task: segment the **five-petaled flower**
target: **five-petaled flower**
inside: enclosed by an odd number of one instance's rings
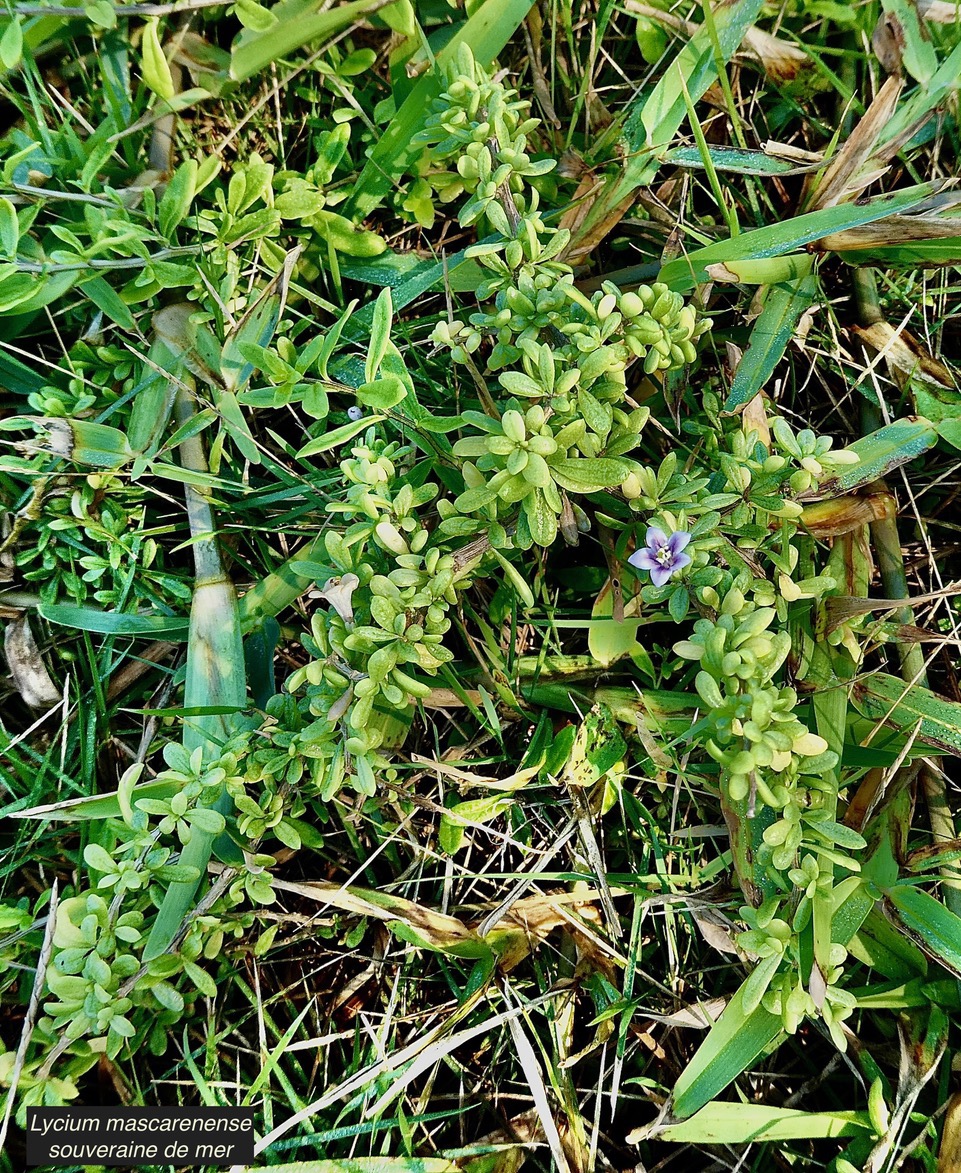
[[[656,586],[663,586],[670,580],[673,574],[691,563],[691,556],[684,552],[685,548],[691,540],[691,533],[681,530],[676,531],[668,537],[659,527],[652,526],[647,529],[645,546],[630,556],[628,562],[633,566],[650,571],[652,583]]]
[[[352,601],[352,595],[360,583],[359,577],[351,572],[342,576],[330,578],[322,589],[313,593],[332,606],[348,626],[352,626],[354,619]]]

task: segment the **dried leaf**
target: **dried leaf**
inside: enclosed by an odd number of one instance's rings
[[[15,688],[25,703],[32,708],[48,709],[62,701],[61,692],[51,679],[25,615],[6,624],[4,641],[7,663]]]
[[[713,1025],[720,1017],[727,1004],[727,998],[719,997],[703,1002],[698,1002],[687,1008],[670,1015],[659,1015],[647,1014],[644,1016],[663,1025],[675,1028],[707,1029]]]
[[[918,0],[918,10],[923,19],[934,23],[953,24],[961,20],[961,10],[955,0]]]
[[[806,506],[801,519],[806,529],[816,538],[823,539],[834,538],[856,530],[875,521],[896,516],[896,505],[891,495],[877,493],[864,496],[847,496]]]
[[[514,1051],[519,1061],[532,1096],[539,1120],[552,1155],[554,1166],[563,1173],[574,1173],[568,1160],[553,1114],[542,1072],[535,1050],[517,1017],[512,1017],[507,1020],[514,1046]]]
[[[942,1135],[938,1155],[937,1173],[955,1173],[961,1166],[961,1092],[951,1097],[944,1119]]]
[[[811,57],[801,49],[794,45],[756,27],[752,26],[744,36],[742,53],[758,61],[764,70],[766,77],[773,82],[786,82],[796,79],[802,69],[811,67],[812,63]]]
[[[961,237],[961,217],[916,216],[894,215],[823,237],[809,246],[812,250],[841,252],[882,248],[923,241],[955,239]]]
[[[738,949],[734,941],[732,927],[729,921],[713,911],[705,909],[698,910],[690,909],[691,914],[705,941],[713,948],[722,953],[738,955]]]
[[[434,948],[459,955],[478,955],[486,950],[483,941],[459,919],[395,895],[324,881],[296,883],[277,880],[274,886],[326,905],[331,905],[351,914],[403,925],[415,931],[417,936]]]
[[[813,152],[790,144],[780,143],[773,140],[767,140],[762,147],[763,152],[773,158],[795,163],[800,167],[816,166],[824,162],[823,155],[818,152]]]
[[[854,616],[875,611],[887,611],[901,609],[920,603],[937,601],[948,598],[956,598],[961,588],[961,583],[952,583],[938,591],[906,598],[874,598],[868,599],[843,596],[828,596],[823,603],[827,633]]]
[[[324,905],[331,905],[353,915],[386,922],[396,935],[421,947],[466,957],[490,957],[493,949],[501,972],[507,972],[518,964],[557,927],[564,927],[574,935],[583,951],[595,958],[599,967],[607,971],[613,962],[623,965],[624,961],[589,925],[588,920],[598,921],[597,904],[603,897],[596,891],[537,895],[518,900],[482,938],[477,929],[487,918],[481,917],[475,924],[395,895],[326,881],[292,882],[276,880],[276,887]],[[624,889],[612,889],[611,896],[624,895]]]
[[[809,211],[834,206],[840,202],[855,198],[886,168],[887,162],[899,150],[900,143],[886,144],[879,154],[875,154],[880,137],[894,113],[903,87],[902,78],[891,76],[883,85],[866,112],[819,178],[814,181],[805,201],[805,210]],[[884,166],[877,170],[882,161]]]
[[[925,382],[955,390],[955,382],[948,368],[931,354],[927,347],[904,328],[896,329],[885,321],[878,321],[867,327],[852,326],[852,332],[865,343],[886,359],[891,368]]]
[[[759,63],[770,80],[782,82],[796,79],[801,69],[812,65],[809,55],[792,44],[751,25],[744,34],[741,47],[734,55],[734,60],[752,59]],[[651,20],[683,37],[692,38],[698,30],[698,24],[683,19],[670,12],[635,0],[624,0],[624,6],[628,11]]]
[[[575,204],[563,215],[560,227],[569,227],[575,239],[561,255],[561,259],[569,265],[575,266],[593,253],[597,246],[624,217],[634,204],[636,198],[634,193],[625,198],[599,220],[583,235],[578,236],[578,230],[588,217],[598,199],[607,191],[608,185],[592,176],[581,181],[575,194]],[[579,192],[583,198],[577,204]]]
[[[904,29],[894,13],[882,12],[872,35],[872,49],[885,71],[890,74],[900,73],[905,43]]]
[[[771,446],[771,435],[765,403],[765,397],[763,392],[759,392],[745,405],[742,411],[742,426],[745,433],[756,432],[760,443],[769,450]]]
[[[534,766],[524,768],[505,778],[479,774],[465,770],[447,763],[416,754],[411,754],[411,760],[426,767],[430,770],[465,785],[485,787],[491,789],[510,792],[521,788],[537,774],[540,768],[540,763]]]
[[[424,698],[421,702],[425,708],[442,709],[466,706],[468,702],[448,688],[433,688],[429,697]],[[478,706],[483,702],[479,690],[469,690],[464,690],[464,695],[472,703]]]

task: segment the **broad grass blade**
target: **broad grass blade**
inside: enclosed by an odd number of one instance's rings
[[[703,1107],[751,1065],[756,1058],[783,1036],[781,1018],[771,1014],[761,1006],[749,1014],[744,1011],[745,984],[741,985],[681,1075],[675,1087],[672,1105],[673,1115],[678,1119],[686,1119]]]
[[[886,891],[886,903],[896,920],[914,943],[961,979],[961,919],[929,893],[910,883],[901,883]]]
[[[269,10],[277,19],[275,25],[262,32],[245,32],[231,50],[230,78],[235,81],[243,81],[308,44],[332,37],[358,20],[384,6],[384,0],[359,0],[319,12],[322,5],[318,0],[286,0]]]
[[[745,1144],[760,1143],[764,1141],[815,1138],[823,1139],[855,1136],[872,1129],[868,1113],[859,1111],[810,1112],[764,1105],[734,1102],[715,1102],[707,1105],[688,1120],[659,1129],[654,1134],[656,1139],[696,1145]]]
[[[140,615],[129,613],[102,611],[92,607],[69,604],[41,604],[37,609],[41,617],[50,622],[77,630],[106,635],[130,636],[177,641],[187,639],[189,627],[188,621],[180,617],[151,614]]]
[[[817,288],[817,279],[811,274],[798,281],[772,286],[768,292],[763,309],[752,329],[748,348],[738,365],[724,409],[733,411],[749,402],[767,384],[793,336],[799,319],[813,302]]]
[[[678,292],[684,292],[709,279],[708,266],[720,262],[772,257],[794,252],[831,234],[871,222],[918,207],[941,187],[939,183],[919,185],[900,192],[881,195],[859,205],[844,205],[804,214],[784,222],[771,225],[714,243],[670,262],[661,269],[659,279]]]
[[[854,683],[852,690],[852,702],[865,716],[888,723],[900,729],[912,729],[917,726],[917,738],[953,754],[961,754],[961,703],[951,701],[917,684],[909,685],[899,678],[885,673],[876,672],[861,678]]]

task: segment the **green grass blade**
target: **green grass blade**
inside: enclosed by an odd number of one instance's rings
[[[453,292],[473,292],[484,279],[485,272],[476,261],[465,259],[463,250],[452,254],[444,260],[423,259],[412,253],[400,253],[389,250],[373,260],[346,257],[340,260],[340,272],[343,277],[366,284],[391,287],[393,309],[397,311],[405,307],[422,294],[442,282],[448,283]],[[373,311],[373,303],[354,314],[345,327],[348,331],[359,320],[368,320]]]
[[[839,259],[852,266],[866,266],[882,269],[893,268],[897,269],[932,268],[961,264],[961,235],[948,238],[912,241],[907,241],[891,246],[880,246],[870,249],[846,249],[838,253]]]
[[[933,692],[916,684],[908,685],[902,679],[877,671],[858,680],[853,684],[852,697],[853,703],[865,716],[888,723],[902,729],[912,729],[917,725],[919,739],[954,754],[961,754],[961,703],[948,700]]]
[[[732,260],[746,260],[779,256],[796,251],[832,233],[872,222],[887,216],[905,212],[922,204],[939,188],[940,184],[922,184],[900,192],[881,195],[860,204],[839,206],[812,212],[709,245],[670,262],[661,269],[659,279],[678,292],[684,292],[709,279],[708,266]]]
[[[825,1139],[859,1135],[872,1128],[867,1112],[852,1111],[828,1112],[808,1112],[765,1105],[733,1102],[715,1102],[707,1105],[689,1119],[657,1131],[656,1139],[698,1145],[721,1144],[752,1144],[766,1141],[814,1138]]]
[[[782,1036],[781,1019],[760,1006],[748,1015],[743,1008],[745,988],[742,984],[683,1071],[674,1089],[672,1108],[675,1118],[686,1119],[703,1107],[751,1065],[762,1053]]]
[[[248,31],[241,35],[231,52],[230,78],[238,82],[243,81],[308,44],[334,36],[364,16],[384,6],[384,0],[359,0],[321,12],[314,11],[322,6],[321,0],[310,0],[309,4],[301,0],[285,0],[270,10],[277,22],[263,32]]]
[[[871,483],[897,468],[915,459],[936,445],[939,438],[937,430],[931,422],[921,417],[905,417],[881,428],[847,447],[859,456],[858,463],[844,466],[834,480],[821,482],[819,495],[826,497],[846,494]]]
[[[857,934],[846,944],[851,954],[890,981],[905,983],[927,975],[928,964],[924,953],[889,921],[875,906],[868,915]]]
[[[938,900],[922,889],[912,884],[906,883],[896,885],[886,892],[886,901],[897,920],[914,942],[957,976],[961,978],[961,918],[949,910]]]
[[[798,321],[813,302],[817,287],[817,280],[812,274],[798,281],[772,286],[767,295],[763,309],[752,329],[749,346],[738,365],[724,409],[733,411],[749,402],[767,384],[793,336]]]
[[[940,65],[926,85],[920,86],[899,107],[894,116],[885,128],[882,141],[890,142],[911,131],[957,90],[958,80],[961,75],[961,44],[958,44]]]
[[[710,145],[707,149],[711,164],[717,172],[767,177],[795,175],[811,171],[824,165],[820,162],[799,167],[787,161],[757,150],[744,150],[739,147]],[[697,147],[679,147],[668,150],[661,158],[660,163],[687,169],[702,169],[706,166],[702,153]]]
[[[41,604],[37,612],[48,622],[82,631],[100,634],[141,637],[178,641],[187,639],[189,627],[188,621],[180,617],[149,614],[142,615],[98,610],[92,607],[69,604]]]
[[[923,86],[927,87],[937,71],[938,65],[937,53],[926,31],[922,25],[918,7],[907,0],[882,0],[882,7],[885,12],[895,17],[900,29],[900,49],[902,62],[905,70]]]
[[[46,381],[43,375],[27,366],[12,356],[0,350],[0,382],[8,390],[17,394],[28,395],[40,390]]]
[[[88,796],[35,807],[21,811],[7,811],[5,817],[25,819],[41,819],[60,822],[83,822],[123,818],[123,812],[116,792],[106,794]],[[145,798],[169,798],[180,788],[178,783],[161,780],[141,783],[135,786],[131,792],[134,799]]]

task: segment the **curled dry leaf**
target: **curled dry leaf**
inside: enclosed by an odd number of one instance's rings
[[[952,24],[961,21],[961,10],[955,0],[918,0],[918,10],[923,19],[935,23]]]
[[[903,86],[902,78],[893,76],[886,80],[864,115],[819,178],[811,184],[804,204],[807,211],[831,207],[854,198],[862,192],[886,170],[889,161],[901,146],[901,135],[892,143],[879,144],[884,131],[894,114]]]
[[[882,612],[904,608],[907,603],[914,605],[956,598],[961,587],[961,583],[954,582],[937,591],[912,596],[908,599],[902,598],[862,598],[836,595],[827,597],[823,603],[824,613],[826,620],[826,632],[829,633],[842,623],[855,616],[873,612]]]
[[[25,703],[32,708],[49,708],[61,701],[61,693],[50,677],[25,615],[6,624],[4,644],[8,667],[15,687]]]
[[[560,227],[570,230],[574,239],[561,256],[565,263],[575,266],[593,253],[597,246],[624,217],[635,203],[635,193],[629,195],[592,226],[584,236],[578,236],[578,230],[588,217],[596,202],[608,189],[608,185],[593,175],[588,175],[581,182],[576,190],[572,204],[560,221]]]
[[[939,387],[954,389],[954,381],[948,368],[931,354],[928,348],[906,329],[894,327],[882,320],[865,327],[853,326],[852,331],[860,340],[883,356],[894,370]]]
[[[875,521],[896,516],[896,503],[890,494],[877,493],[864,496],[847,496],[806,506],[802,518],[805,528],[815,537],[821,539],[833,538],[858,529]]]
[[[705,909],[695,910],[691,909],[691,914],[704,940],[714,949],[722,953],[738,955],[738,949],[734,939],[731,922],[724,917],[712,910]]]
[[[796,79],[802,70],[811,66],[811,59],[809,55],[794,45],[756,27],[751,27],[747,32],[742,43],[744,54],[756,60],[762,67],[767,78],[772,81],[785,82]]]
[[[949,1102],[944,1121],[940,1146],[938,1156],[937,1173],[951,1173],[961,1167],[961,1094],[955,1094]]]
[[[903,26],[894,13],[882,12],[872,34],[872,48],[876,57],[886,72],[893,75],[900,72],[905,45],[905,36]]]
[[[714,1024],[720,1017],[727,1004],[727,998],[719,997],[703,1002],[698,1002],[671,1015],[656,1015],[648,1013],[645,1017],[667,1027],[705,1030]]]
[[[744,35],[740,51],[735,54],[735,59],[751,59],[760,65],[770,80],[782,82],[794,80],[803,68],[811,66],[810,56],[794,45],[751,25]],[[633,0],[625,0],[624,6],[628,11],[656,22],[679,35],[689,39],[697,32],[698,25],[655,7]]]

